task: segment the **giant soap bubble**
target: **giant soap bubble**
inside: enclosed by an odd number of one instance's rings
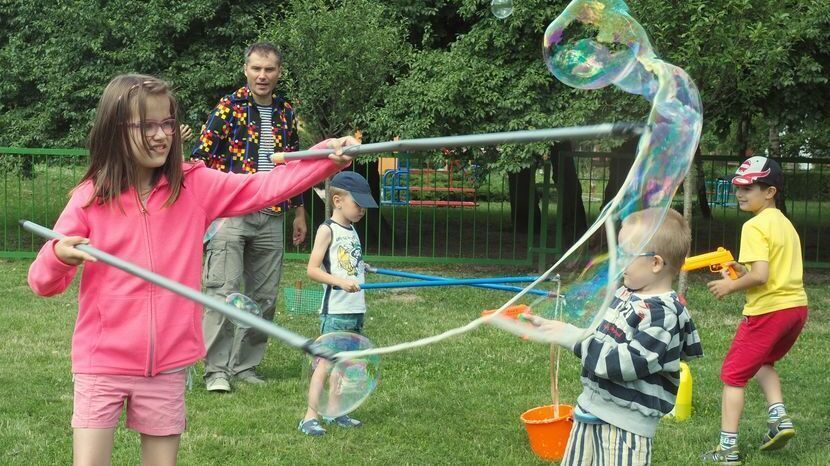
[[[651,105],[646,129],[637,143],[635,159],[621,187],[586,230],[541,277],[497,309],[465,325],[427,338],[382,348],[344,353],[341,357],[346,358],[389,353],[430,344],[470,331],[485,323],[492,323],[531,340],[550,341],[549,335],[521,320],[503,317],[502,313],[515,304],[528,304],[533,313],[555,318],[574,324],[580,332],[591,332],[601,320],[603,312],[611,301],[627,266],[642,255],[664,218],[673,198],[689,169],[701,134],[702,118],[699,93],[689,76],[680,68],[661,60],[655,55],[645,31],[629,13],[627,5],[621,0],[573,0],[548,27],[543,37],[543,52],[545,63],[553,75],[566,85],[581,89],[597,89],[613,85],[626,92],[643,96]],[[550,290],[548,280],[555,273],[559,278],[559,288],[547,296],[533,300],[525,293],[532,289]],[[618,245],[617,233],[622,223],[637,232]],[[644,210],[644,215],[631,215]]]
[[[380,376],[380,357],[375,355],[350,359],[345,359],[334,362],[318,358],[312,358],[309,397],[309,404],[320,415],[333,418],[349,413],[358,407],[376,389]],[[315,342],[333,351],[358,351],[373,348],[371,341],[363,335],[349,332],[332,332],[320,336]]]
[[[494,16],[500,19],[505,19],[513,13],[513,4],[512,0],[491,0],[491,10]]]
[[[547,28],[543,41],[543,54],[547,67],[556,78],[569,86],[582,89],[598,89],[612,84],[626,92],[641,95],[652,103],[646,132],[640,138],[634,163],[620,190],[588,230],[549,271],[559,273],[563,281],[561,302],[557,303],[558,318],[588,330],[598,323],[617,286],[626,267],[641,254],[662,222],[675,193],[689,170],[702,128],[701,104],[697,87],[682,69],[661,60],[655,55],[645,31],[629,14],[627,5],[622,0],[574,0]],[[649,214],[633,216],[628,223],[638,233],[621,246],[627,253],[618,255],[617,234],[620,223],[639,210]],[[518,321],[499,319],[493,323],[519,334],[544,341],[546,337]],[[552,305],[548,303],[537,303],[531,307],[541,310]],[[601,244],[605,251],[592,250],[592,245]]]

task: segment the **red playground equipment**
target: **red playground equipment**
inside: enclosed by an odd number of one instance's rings
[[[380,160],[379,169],[382,173],[381,204],[392,205],[431,206],[448,207],[476,207],[474,182],[469,170],[465,169],[460,160],[448,160],[445,168],[437,169],[431,168],[428,161],[425,168],[411,168],[409,157],[401,158],[384,158]],[[431,199],[413,199],[413,194],[419,192],[444,193],[456,193],[459,200]],[[411,175],[420,175],[420,182],[415,185],[411,183]],[[461,186],[459,187],[453,176],[461,171]],[[463,199],[468,195],[472,195],[473,201]]]

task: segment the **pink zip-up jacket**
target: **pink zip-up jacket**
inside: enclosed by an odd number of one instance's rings
[[[271,171],[253,174],[230,174],[207,168],[202,162],[184,163],[184,185],[176,202],[170,206],[164,206],[170,192],[166,179],[162,179],[149,196],[143,209],[132,187],[119,197],[125,213],[115,204],[84,206],[90,198],[93,185],[89,182],[81,183],[53,228],[64,235],[88,237],[92,246],[195,289],[200,290],[202,255],[202,238],[207,227],[215,218],[239,216],[279,203],[304,191],[343,168],[329,160],[289,162]],[[165,289],[101,262],[86,262],[83,267],[79,297],[79,311],[72,340],[72,373],[153,376],[162,372],[190,365],[206,355],[201,322],[202,306]],[[29,269],[28,282],[35,293],[46,297],[63,292],[73,279],[78,268],[62,262],[54,253],[55,239],[46,243]],[[314,148],[326,147],[321,143]]]

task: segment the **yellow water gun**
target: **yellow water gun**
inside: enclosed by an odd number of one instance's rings
[[[707,267],[713,272],[718,272],[726,266],[730,278],[734,280],[738,278],[737,272],[733,266],[727,264],[734,262],[734,258],[730,251],[722,247],[718,247],[716,251],[686,258],[682,270],[687,271],[691,271]]]

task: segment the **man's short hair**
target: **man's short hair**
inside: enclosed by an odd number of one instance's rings
[[[276,56],[278,65],[281,65],[282,61],[282,55],[280,51],[274,44],[267,42],[257,42],[247,47],[245,54],[245,59],[246,63],[251,54],[256,53],[262,55],[274,54]]]
[[[691,244],[691,232],[688,223],[680,213],[669,207],[661,224],[646,245],[648,251],[653,252],[662,257],[667,267],[675,274],[679,272],[689,252]],[[659,219],[662,209],[658,208],[651,208],[632,213],[622,221],[633,226],[641,225],[646,226]]]

